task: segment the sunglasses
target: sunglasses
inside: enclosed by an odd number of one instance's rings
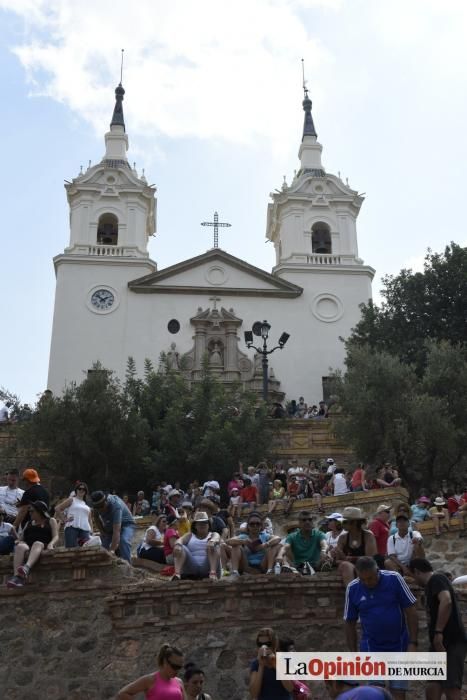
[[[183,667],[183,665],[178,665],[173,663],[168,659],[166,659],[167,662],[171,668],[175,671],[180,671]]]
[[[305,517],[307,518],[299,518],[299,521],[304,522],[312,522],[313,520],[313,518],[309,517]]]
[[[258,648],[262,647],[263,646],[268,646],[266,647],[272,648],[272,642],[269,640],[257,640],[256,644]]]

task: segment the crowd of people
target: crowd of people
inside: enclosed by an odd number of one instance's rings
[[[346,587],[345,618],[349,650],[357,649],[355,621],[359,618],[362,625],[361,650],[414,650],[416,633],[414,598],[406,582],[433,583],[431,615],[438,615],[432,630],[434,648],[452,648],[449,658],[453,691],[447,698],[461,698],[455,691],[460,679],[459,660],[462,656],[459,626],[448,622],[454,609],[452,585],[444,574],[433,573],[426,558],[422,534],[417,530],[418,523],[431,520],[439,537],[458,519],[462,537],[467,515],[467,491],[444,483],[439,492],[427,496],[424,490],[411,506],[403,500],[396,506],[381,502],[370,521],[359,507],[347,506],[326,515],[322,498],[327,492],[337,495],[374,488],[383,489],[401,484],[397,470],[389,464],[380,467],[371,481],[363,464],[351,471],[339,468],[331,457],[323,465],[312,460],[306,465],[277,465],[272,469],[265,461],[245,469],[242,464],[223,489],[213,476],[202,484],[192,481],[184,491],[179,482],[157,484],[148,497],[140,490],[134,500],[101,490],[90,491],[86,483],[77,481],[68,495],[51,505],[49,494],[40,481],[38,471],[30,467],[22,472],[23,488],[19,486],[20,474],[10,469],[0,490],[0,554],[13,554],[13,574],[6,584],[13,589],[24,586],[44,550],[52,550],[59,542],[61,527],[66,548],[99,544],[131,564],[134,544],[136,557],[162,565],[162,572],[174,581],[184,578],[217,580],[228,576],[232,581],[248,573],[313,576],[317,571],[337,571]],[[402,612],[397,619],[407,621],[403,636],[400,628],[397,645],[395,628],[387,621],[381,644],[381,625],[376,624],[380,610],[360,604],[368,590],[381,592],[381,609],[398,604]],[[170,680],[166,672],[177,652],[160,659],[160,670],[122,689],[119,697],[127,698],[144,689],[150,698],[152,690]],[[296,500],[312,499],[297,512],[297,522],[291,522],[286,535],[276,534],[271,515],[281,508],[287,519]],[[259,683],[266,682],[268,665],[259,659],[251,667],[251,696],[260,700]],[[152,520],[141,542],[135,543],[137,518],[150,516]],[[392,687],[393,698],[405,698],[405,687]],[[291,690],[282,683],[284,693],[266,698],[289,698]],[[270,633],[271,655],[279,642]],[[383,646],[392,634],[394,647]],[[194,676],[188,668],[185,684]],[[203,673],[197,670],[198,687]],[[439,595],[439,616],[435,596]],[[443,603],[450,597],[450,608]],[[177,671],[184,666],[176,662]],[[443,639],[435,639],[442,631]]]
[[[298,401],[293,399],[287,403],[285,408],[280,402],[274,402],[270,414],[274,418],[311,419],[321,419],[328,418],[329,414],[329,408],[325,401],[321,401],[317,404],[308,404],[305,402],[304,397],[299,397]]]

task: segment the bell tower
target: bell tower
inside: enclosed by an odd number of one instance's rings
[[[105,366],[120,370],[129,353],[121,344],[125,337],[128,308],[128,284],[131,280],[157,271],[156,263],[149,258],[148,240],[156,231],[156,188],[148,184],[143,172],[140,176],[127,160],[128,141],[123,112],[124,88],[120,82],[115,91],[115,103],[109,130],[105,135],[105,152],[101,161],[65,184],[70,214],[69,245],[54,260],[56,287],[48,385],[53,392],[60,393],[66,384],[73,382],[80,383],[95,361],[101,361]]]
[[[312,102],[306,89],[303,102],[304,118],[303,132],[299,152],[300,166],[289,186],[284,180],[281,190],[271,194],[273,202],[268,204],[266,236],[274,244],[276,256],[275,273],[281,276],[294,269],[311,270],[321,267],[361,266],[363,262],[358,256],[356,221],[364,198],[336,176],[326,172],[321,162],[322,146],[318,141],[312,114]]]

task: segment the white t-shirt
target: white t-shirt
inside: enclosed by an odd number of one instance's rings
[[[158,528],[154,524],[146,530],[144,538],[141,544],[141,548],[144,550],[150,549],[152,545],[148,544],[148,537],[149,533],[154,533],[155,538],[160,541],[162,541],[163,537],[161,533]]]
[[[6,536],[10,535],[13,528],[13,525],[9,523],[2,522],[0,525],[0,538],[6,537]]]
[[[334,482],[334,486],[333,495],[336,496],[345,494],[349,492],[349,490],[344,474],[339,473],[333,475]]]
[[[196,564],[201,565],[205,563],[207,556],[207,546],[208,542],[211,538],[212,533],[210,533],[204,538],[199,538],[194,535],[193,534],[186,546]]]
[[[12,489],[7,486],[2,486],[0,489],[0,505],[3,509],[6,514],[13,517],[16,517],[18,511],[16,505],[21,499],[24,493],[24,490],[20,488],[14,488]]]
[[[341,530],[335,534],[331,531],[326,531],[325,536],[328,547],[335,547],[337,546],[337,542],[339,538],[343,531]]]
[[[395,555],[400,562],[405,565],[409,565],[413,552],[414,540],[422,541],[422,537],[420,533],[415,530],[411,532],[409,531],[405,537],[400,536],[399,532],[389,536],[387,544],[387,550],[388,556]]]
[[[89,532],[91,531],[89,520],[90,507],[81,499],[74,497],[71,504],[66,511],[66,518],[65,527],[74,527]]]

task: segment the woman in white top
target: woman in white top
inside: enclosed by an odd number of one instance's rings
[[[333,494],[334,496],[343,495],[349,492],[349,488],[345,478],[345,470],[342,468],[337,468],[334,473],[333,478],[332,476]]]
[[[343,530],[342,521],[343,519],[341,513],[336,512],[326,517],[328,530],[325,534],[326,540],[328,547],[328,551],[335,562],[335,553],[338,539],[341,534]]]
[[[61,518],[65,515],[64,537],[66,548],[72,548],[80,546],[90,538],[93,528],[90,508],[86,503],[86,498],[88,494],[88,486],[83,482],[78,482],[75,488],[75,495],[68,498],[56,506],[55,510],[55,514]]]
[[[153,524],[146,530],[144,538],[142,542],[137,549],[137,555],[139,558],[148,559],[157,563],[164,564],[167,562],[164,554],[164,534],[167,529],[167,516],[163,514],[155,517]]]
[[[220,574],[220,534],[212,532],[211,523],[206,512],[198,511],[195,515],[191,525],[191,532],[178,539],[174,548],[174,565],[175,573],[171,580],[178,580],[184,575],[217,580]]]

